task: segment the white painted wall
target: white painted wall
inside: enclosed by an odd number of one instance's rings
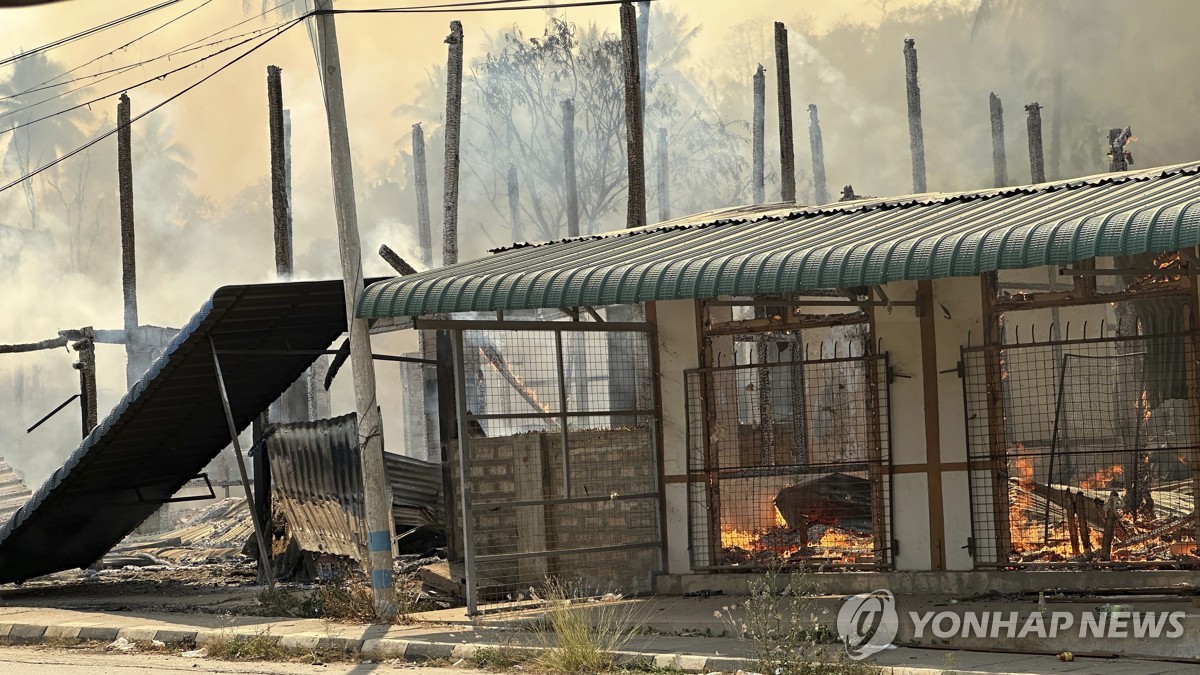
[[[663,415],[663,474],[668,483],[665,498],[665,509],[667,525],[667,571],[671,573],[684,573],[690,571],[689,538],[686,483],[671,481],[687,477],[687,404],[684,377],[685,370],[699,367],[696,303],[690,300],[654,302],[658,334],[660,396]]]

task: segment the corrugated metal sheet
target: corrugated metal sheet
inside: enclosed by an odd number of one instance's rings
[[[809,208],[784,206],[725,209],[645,228],[538,245],[522,245],[487,258],[372,284],[360,298],[358,317],[417,316],[448,312],[592,306],[672,299],[710,298],[880,284],[892,281],[976,275],[985,271],[1067,263],[1094,257],[1161,251],[1200,245],[1200,164],[1192,164],[1015,188],[866,200]]]
[[[329,420],[275,426],[265,442],[271,464],[272,492],[287,520],[290,532],[302,550],[337,555],[357,560],[365,560],[365,509],[354,413]]]
[[[4,458],[0,456],[0,522],[7,521],[14,512],[28,501],[32,493],[15,471],[5,462]]]
[[[166,349],[163,354],[69,458],[0,530],[0,583],[18,581],[61,570],[90,565],[158,508],[157,500],[168,498],[199,472],[231,441],[217,389],[209,339],[214,341],[218,350],[324,350],[346,329],[342,281],[229,286],[217,290]],[[243,429],[316,359],[312,354],[253,356],[227,354],[221,358],[236,427]]]
[[[356,415],[352,414],[313,422],[275,425],[266,439],[272,470],[273,492],[301,549],[361,559],[365,553],[363,488],[356,434]],[[385,452],[385,461],[392,492],[393,514],[398,530],[441,521],[441,469],[439,465]]]

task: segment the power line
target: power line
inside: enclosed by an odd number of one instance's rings
[[[274,33],[199,80],[176,93],[131,119],[127,126],[131,126],[134,122],[138,121],[192,90],[267,44],[300,22],[304,17],[300,17],[281,27]],[[117,126],[93,138],[82,145],[51,161],[0,187],[1,193],[27,180],[88,149],[105,139],[117,133],[121,127]]]
[[[56,40],[36,48],[28,50],[0,60],[0,67],[21,59],[53,49],[60,46],[92,35],[141,17],[163,8],[176,4],[183,0],[165,0],[159,4],[107,22]]]

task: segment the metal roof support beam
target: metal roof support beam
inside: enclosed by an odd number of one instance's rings
[[[605,321],[592,306],[585,306],[584,309],[596,322],[604,323]]]
[[[515,320],[496,321],[490,320],[463,320],[414,318],[414,327],[419,330],[495,330],[518,331],[560,331],[569,332],[573,331],[594,332],[650,332],[653,328],[646,322],[606,322],[602,323],[582,322],[527,321]]]
[[[253,523],[259,550],[259,555],[262,560],[270,560],[270,549],[267,545],[261,522],[253,500],[252,489],[247,472],[243,455],[216,348],[210,336],[208,340],[210,347],[220,396],[231,440],[233,445],[248,508]],[[267,573],[266,577],[269,590],[274,591],[274,583],[273,574]]]
[[[461,326],[450,330],[452,345],[454,369],[456,406],[458,423],[458,462],[462,525],[465,582],[464,583],[468,616],[475,616],[478,612],[478,594],[476,585],[474,527],[471,505],[471,485],[468,448],[470,441],[470,432],[466,396],[464,339]]]
[[[1147,275],[1164,276],[1175,276],[1179,275],[1194,276],[1200,274],[1200,270],[1184,268],[1160,268],[1144,269],[1124,268],[1102,269],[1078,269],[1060,268],[1059,275],[1072,277],[1081,276],[1143,276]]]

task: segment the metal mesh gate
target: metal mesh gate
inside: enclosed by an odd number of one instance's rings
[[[1131,337],[1111,337],[963,349],[974,551],[978,565],[1140,565],[1197,566],[1195,489],[1200,482],[1194,404],[1188,397],[1195,370],[1191,333]]]
[[[691,370],[686,373],[688,407],[690,547],[693,569],[750,569],[779,564],[878,569],[891,565],[890,494],[886,357],[856,356],[785,363],[754,364]]]
[[[479,601],[521,600],[549,578],[570,583],[586,592],[636,593],[650,591],[651,575],[661,569],[661,517],[657,444],[658,420],[653,393],[649,334],[643,330],[607,330],[602,322],[538,322],[545,330],[465,330],[460,333],[462,408],[466,409],[466,466],[455,476],[466,476],[464,535],[468,573]]]

